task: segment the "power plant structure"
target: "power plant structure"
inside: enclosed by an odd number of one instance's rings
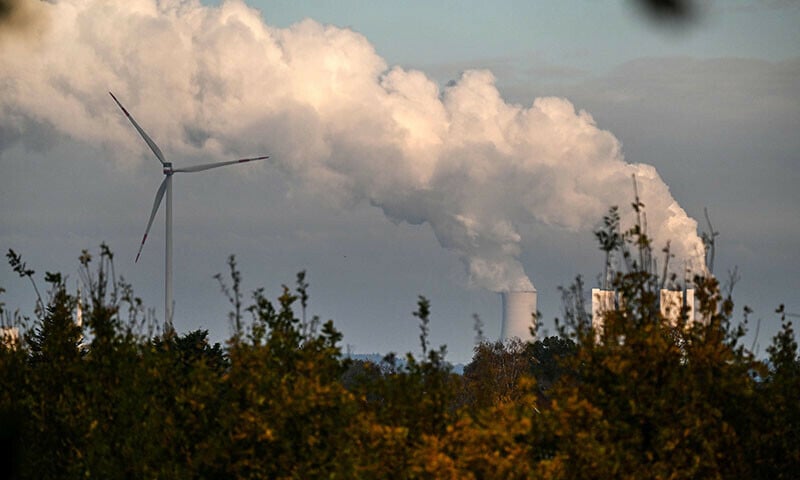
[[[671,326],[677,326],[683,306],[686,305],[688,309],[687,314],[688,322],[693,322],[695,318],[695,300],[694,289],[672,290],[661,289],[660,294],[660,314],[669,321]]]
[[[536,325],[537,297],[537,293],[535,289],[534,290],[518,291],[510,291],[502,292],[502,299],[503,313],[500,340],[504,341],[516,338],[526,342],[535,340],[533,333]]]
[[[0,348],[5,348],[16,349],[20,345],[22,336],[18,327],[16,327],[9,325],[0,325]],[[82,327],[82,304],[80,288],[77,289],[77,299],[75,323],[78,327]],[[81,334],[81,345],[83,345],[83,337]]]
[[[679,290],[660,289],[659,306],[661,315],[674,327],[678,324],[683,306],[687,305],[687,318],[689,323],[695,321],[695,291],[691,288]],[[597,337],[602,333],[604,313],[615,310],[620,307],[621,298],[617,298],[617,293],[611,290],[592,288],[592,327]]]
[[[591,314],[592,324],[592,328],[595,333],[596,340],[599,340],[603,327],[603,319],[606,312],[615,310],[617,307],[617,300],[616,292],[612,290],[593,288],[591,292],[592,296],[592,309]]]
[[[19,345],[20,337],[20,333],[18,327],[4,326],[0,326],[0,347],[15,349]]]

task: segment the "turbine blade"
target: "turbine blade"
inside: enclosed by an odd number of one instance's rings
[[[154,202],[150,217],[139,249],[136,258],[135,263],[137,263],[150,229],[152,225],[153,221],[165,193],[166,187],[170,177],[166,175],[158,189]]]
[[[148,135],[138,124],[131,115],[120,102],[116,98],[113,93],[109,92],[109,93],[117,104],[121,109],[142,137],[158,159],[162,164],[166,164],[163,154],[160,149],[155,143]]]
[[[173,169],[173,172],[181,172],[186,173],[197,172],[215,168],[233,164],[250,162],[251,161],[267,159],[270,157],[268,156],[259,156],[261,157],[245,158],[236,160],[220,162],[187,167],[183,168],[177,168]]]

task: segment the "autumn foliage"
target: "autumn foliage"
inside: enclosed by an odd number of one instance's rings
[[[273,303],[258,289],[245,304],[233,258],[230,262],[232,286],[220,281],[233,307],[230,318],[234,333],[224,345],[210,343],[206,332],[161,331],[125,282],[114,275],[112,253],[104,246],[96,260],[84,251],[81,272],[86,297],[82,303],[82,325],[76,324],[77,298],[69,294],[61,275],[46,274],[49,289],[30,319],[2,309],[3,324],[23,327],[23,337],[0,347],[0,438],[10,478],[315,478],[572,479],[795,478],[800,467],[800,361],[792,325],[782,316],[783,328],[761,360],[740,344],[744,328],[734,321],[733,301],[712,276],[694,278],[699,306],[698,320],[666,321],[659,312],[656,293],[664,280],[654,273],[645,231],[619,232],[613,209],[605,224],[607,236],[619,235],[605,254],[615,253],[626,267],[610,269],[611,286],[625,301],[605,314],[602,334],[590,328],[580,282],[565,291],[565,313],[558,335],[529,344],[480,342],[462,376],[452,372],[443,346],[435,350],[426,342],[431,305],[421,296],[415,314],[421,326],[421,355],[387,356],[382,362],[354,361],[341,353],[341,336],[332,323],[304,317],[309,288],[302,273],[294,289],[286,287]],[[22,278],[35,276],[16,253],[8,252],[12,267]]]

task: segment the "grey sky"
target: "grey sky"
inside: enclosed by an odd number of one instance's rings
[[[719,274],[738,265],[742,278],[734,298],[755,308],[755,318],[763,318],[759,340],[762,352],[778,323],[772,311],[780,302],[798,313],[800,225],[799,162],[800,100],[800,7],[788,2],[711,2],[700,20],[684,30],[656,27],[620,1],[574,1],[566,2],[251,2],[268,26],[287,27],[306,17],[361,32],[387,65],[419,69],[442,86],[470,68],[489,68],[505,101],[529,106],[537,96],[565,96],[621,141],[626,161],[654,165],[678,202],[696,220],[707,206],[721,235],[716,270]],[[467,361],[472,347],[472,313],[480,314],[489,337],[499,334],[500,300],[496,294],[470,286],[463,265],[455,254],[440,247],[429,225],[394,224],[365,199],[332,199],[319,192],[310,192],[271,164],[179,177],[175,179],[176,307],[178,329],[209,328],[219,340],[228,333],[225,302],[212,276],[225,270],[226,255],[237,254],[248,290],[262,286],[277,295],[281,283],[291,284],[298,269],[307,269],[311,286],[311,312],[334,320],[357,352],[417,351],[418,329],[412,315],[418,293],[433,300],[432,344],[447,344],[454,361]],[[75,274],[79,252],[106,240],[117,254],[117,269],[133,282],[136,290],[161,316],[163,269],[163,211],[157,218],[139,264],[132,263],[161,174],[157,162],[143,150],[133,129],[124,124],[99,77],[95,108],[109,119],[124,149],[109,141],[95,142],[61,130],[0,103],[0,248],[20,251],[32,268]],[[521,226],[521,262],[537,286],[545,327],[552,331],[552,318],[559,315],[558,285],[565,285],[580,272],[592,282],[603,263],[589,231],[569,231],[535,222]],[[169,142],[169,128],[158,116],[131,108],[138,120],[177,164],[217,158],[189,159],[191,153]],[[33,293],[6,267],[0,270],[0,285],[8,290],[4,302],[30,311]]]

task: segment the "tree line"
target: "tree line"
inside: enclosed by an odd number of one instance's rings
[[[46,273],[47,290],[38,297],[31,319],[0,304],[2,324],[23,326],[23,335],[16,342],[6,339],[0,349],[0,439],[8,478],[248,478],[293,479],[328,478],[570,479],[795,478],[800,468],[800,358],[793,328],[780,308],[782,326],[761,360],[742,344],[747,318],[736,321],[732,296],[712,275],[694,277],[698,305],[696,322],[684,308],[677,322],[661,316],[657,291],[669,280],[658,274],[650,241],[641,225],[620,233],[618,213],[613,208],[596,234],[607,257],[609,283],[622,300],[603,316],[603,331],[591,328],[581,279],[564,291],[564,314],[558,323],[558,334],[532,343],[479,341],[462,376],[454,373],[446,360],[446,347],[431,348],[426,331],[432,315],[429,301],[421,296],[414,314],[420,325],[420,354],[388,355],[380,362],[350,360],[341,351],[342,336],[331,321],[305,317],[309,286],[303,273],[273,301],[259,288],[246,300],[233,256],[229,259],[230,279],[217,278],[231,305],[232,336],[223,345],[209,342],[207,330],[180,333],[159,327],[128,284],[114,272],[113,253],[104,245],[97,256],[82,253],[80,274],[84,290],[80,325],[76,320],[77,297],[69,293],[61,274]],[[14,251],[7,255],[13,271],[35,284],[34,273]]]

